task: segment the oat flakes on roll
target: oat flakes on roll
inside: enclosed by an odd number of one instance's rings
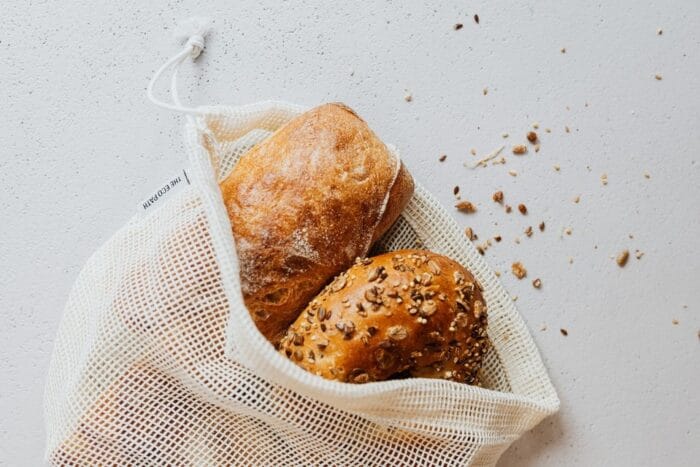
[[[241,285],[245,303],[258,329],[275,345],[290,325],[313,297],[335,276],[352,265],[356,257],[366,255],[372,245],[394,222],[413,194],[413,180],[401,162],[351,109],[341,104],[326,104],[311,110],[290,121],[267,139],[243,155],[231,173],[219,186],[230,218],[240,264]]]
[[[386,380],[396,375],[444,379],[478,385],[478,373],[489,344],[486,334],[487,316],[481,287],[469,271],[451,259],[428,251],[416,250],[402,250],[359,260],[350,269],[336,277],[309,305],[288,330],[280,345],[280,352],[306,370],[328,379],[357,383]]]

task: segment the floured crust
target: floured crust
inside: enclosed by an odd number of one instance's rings
[[[267,139],[242,156],[230,175],[220,185],[231,222],[241,269],[241,284],[245,302],[258,328],[271,342],[276,343],[299,313],[330,279],[351,265],[355,257],[365,255],[371,245],[395,220],[414,192],[412,179],[400,162],[352,110],[341,104],[325,104],[293,119]]]
[[[488,347],[486,306],[481,287],[469,271],[451,259],[428,251],[416,250],[401,250],[358,261],[353,267],[341,274],[318,295],[292,325],[280,344],[280,352],[306,370],[329,379],[357,383],[385,380],[402,372],[417,377],[438,378],[478,385],[478,372]]]

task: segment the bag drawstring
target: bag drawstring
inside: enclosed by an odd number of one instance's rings
[[[180,101],[177,89],[177,82],[178,70],[180,66],[189,56],[194,60],[201,54],[205,43],[204,38],[208,32],[210,23],[208,19],[200,17],[194,17],[182,22],[179,26],[179,30],[177,37],[181,40],[187,40],[182,50],[163,64],[155,73],[148,84],[147,93],[149,100],[154,104],[162,108],[187,114],[190,119],[192,115],[200,115],[205,112],[197,108],[184,106]],[[154,95],[154,89],[155,85],[160,79],[164,72],[172,67],[172,71],[170,87],[170,91],[172,103],[167,102],[159,99]]]

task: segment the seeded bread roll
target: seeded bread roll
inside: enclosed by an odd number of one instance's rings
[[[400,373],[417,377],[438,378],[478,385],[478,371],[489,344],[486,336],[487,316],[481,287],[469,271],[451,259],[428,251],[403,250],[365,259],[358,259],[353,267],[341,274],[318,295],[292,325],[280,343],[280,352],[306,370],[328,379],[357,383],[385,380]]]
[[[413,180],[401,162],[351,109],[341,104],[327,104],[311,110],[292,120],[244,155],[220,186],[232,225],[240,266],[241,283],[244,300],[258,328],[271,342],[276,343],[307,304],[333,277],[350,266],[356,256],[365,256],[372,245],[394,222],[413,194]]]

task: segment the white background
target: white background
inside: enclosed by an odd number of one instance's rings
[[[489,263],[498,270],[533,333],[562,401],[561,410],[513,445],[499,466],[694,465],[700,457],[700,315],[700,130],[700,2],[538,2],[424,2],[300,2],[216,0],[205,8],[200,1],[146,2],[3,2],[0,27],[0,465],[38,465],[43,455],[42,391],[53,339],[71,283],[88,256],[136,211],[138,202],[184,163],[179,117],[151,106],[145,98],[145,87],[154,70],[179,48],[171,37],[176,20],[200,13],[215,18],[215,28],[199,61],[183,70],[183,94],[188,102],[238,104],[274,98],[310,105],[341,100],[354,107],[386,141],[398,145],[413,176],[448,206],[454,204],[453,185],[479,207],[476,215],[454,214],[461,224],[472,226],[481,239],[500,234],[504,239],[486,252]],[[462,167],[473,147],[482,156],[505,143],[507,164],[472,171]],[[541,152],[518,157],[509,152],[535,121],[540,123]],[[507,214],[489,198],[496,189],[504,190],[507,204],[526,203],[530,215]],[[645,252],[622,269],[609,257],[626,248]],[[508,270],[516,259],[528,268],[528,279],[517,281]],[[525,239],[522,231],[545,220],[546,231]],[[540,291],[530,285],[537,276],[544,282]],[[608,174],[607,187],[599,179]]]

